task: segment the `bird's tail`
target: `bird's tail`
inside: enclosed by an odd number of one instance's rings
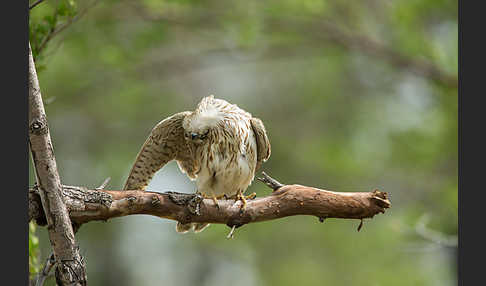
[[[176,227],[176,231],[179,233],[186,233],[192,229],[195,233],[198,233],[202,231],[208,226],[211,224],[207,223],[191,223],[183,224],[179,222],[177,222]]]

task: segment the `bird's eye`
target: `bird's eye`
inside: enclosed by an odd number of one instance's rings
[[[200,135],[200,139],[205,139],[207,136],[209,132],[209,130],[204,133],[205,134]]]

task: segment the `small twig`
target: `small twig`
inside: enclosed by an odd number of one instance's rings
[[[424,213],[417,223],[415,227],[415,232],[420,236],[426,240],[430,241],[436,244],[451,247],[457,247],[458,243],[457,236],[453,235],[447,235],[435,230],[429,229],[426,225],[430,219],[428,215]]]
[[[45,47],[48,42],[58,34],[61,32],[73,23],[77,21],[86,14],[86,12],[100,2],[99,0],[94,0],[91,4],[80,12],[75,16],[68,19],[67,21],[55,28],[50,30],[37,49],[37,53],[39,54]]]
[[[45,99],[44,105],[48,105],[54,102],[56,98],[55,96],[51,96],[51,97],[46,98],[46,101]]]
[[[269,187],[273,189],[273,191],[275,191],[284,186],[284,185],[279,182],[266,174],[265,172],[262,172],[262,178],[257,178],[257,179],[265,184]]]
[[[111,177],[107,177],[100,186],[96,188],[96,190],[100,190],[105,188],[111,179]]]
[[[39,4],[43,2],[45,0],[39,0],[37,1],[31,5],[29,6],[29,10],[33,9],[35,7]]]
[[[51,253],[51,254],[48,258],[45,265],[42,270],[41,273],[38,274],[38,277],[36,282],[36,286],[42,286],[45,281],[45,279],[49,276],[50,272],[55,264],[55,258],[53,253]]]

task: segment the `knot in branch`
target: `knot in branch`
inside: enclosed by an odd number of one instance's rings
[[[46,119],[43,117],[41,117],[36,119],[30,124],[29,128],[30,134],[37,135],[43,135],[48,133],[48,128]]]

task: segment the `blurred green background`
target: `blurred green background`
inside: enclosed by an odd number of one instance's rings
[[[457,1],[440,0],[296,1],[230,1],[122,0],[90,1],[46,0],[30,11],[30,36],[62,184],[98,187],[107,176],[112,178],[107,189],[120,189],[143,142],[155,123],[177,112],[194,109],[201,98],[210,94],[236,104],[264,121],[272,144],[272,156],[262,169],[283,183],[297,183],[335,191],[370,191],[376,188],[390,193],[393,208],[366,221],[360,232],[356,231],[359,221],[330,219],[321,224],[316,217],[298,216],[247,225],[237,230],[233,240],[226,239],[229,228],[223,225],[212,225],[202,233],[180,235],[175,232],[175,222],[148,216],[132,216],[83,225],[76,236],[87,265],[89,285],[457,285],[458,162],[457,95],[458,45]],[[194,183],[180,173],[174,161],[158,172],[148,190],[194,192]],[[31,251],[37,250],[42,264],[51,251],[46,228],[37,226],[38,245],[31,239]],[[264,197],[271,191],[256,180],[248,190]],[[62,27],[70,19],[76,20],[53,37],[50,29]],[[35,183],[30,165],[30,184]],[[55,285],[51,276],[45,285]]]

